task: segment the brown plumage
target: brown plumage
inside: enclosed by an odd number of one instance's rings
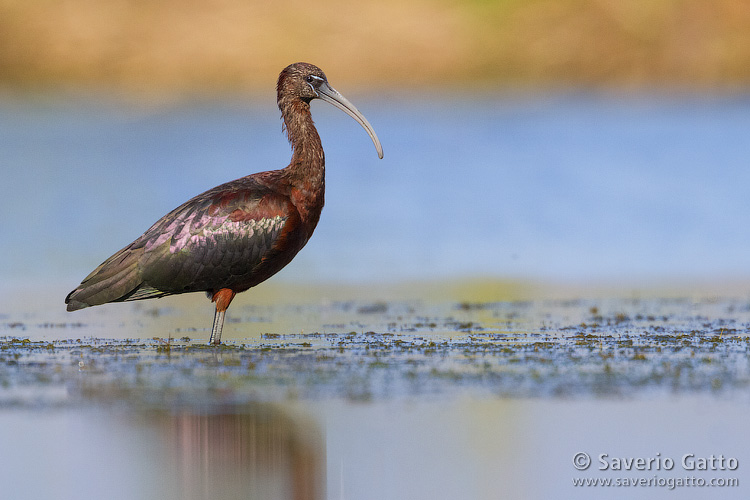
[[[379,157],[383,157],[381,146],[371,126],[353,105],[330,86],[323,72],[315,66],[307,63],[295,63],[282,70],[277,83],[277,101],[293,152],[290,164],[284,169],[256,173],[216,187],[193,198],[164,216],[135,241],[109,258],[84,279],[65,299],[69,311],[106,303],[146,299],[181,293],[203,291],[217,304],[210,343],[219,344],[225,312],[235,295],[264,281],[288,264],[310,238],[318,222],[324,202],[325,164],[323,149],[310,113],[310,101],[320,98],[343,110],[364,127],[375,144]]]

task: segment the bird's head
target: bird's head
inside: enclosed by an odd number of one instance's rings
[[[320,99],[329,103],[342,110],[358,122],[367,132],[375,145],[379,158],[383,159],[383,151],[380,142],[371,125],[355,106],[329,84],[325,75],[321,69],[309,63],[299,62],[287,66],[280,74],[277,85],[277,101],[281,109],[288,100],[297,100],[308,103],[314,99]]]

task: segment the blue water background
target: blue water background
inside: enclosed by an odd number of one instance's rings
[[[276,279],[291,282],[369,282],[487,277],[580,282],[670,282],[750,277],[750,96],[706,96],[660,92],[638,95],[581,93],[527,95],[434,93],[427,95],[405,93],[348,95],[374,126],[382,142],[386,159],[379,160],[365,132],[346,115],[322,102],[313,103],[313,113],[325,147],[327,163],[326,207],[311,242]],[[146,103],[105,94],[53,96],[6,96],[0,99],[0,274],[5,283],[67,282],[72,287],[108,256],[134,239],[165,213],[206,189],[253,172],[284,167],[291,152],[283,134],[272,91],[252,102],[238,96]]]

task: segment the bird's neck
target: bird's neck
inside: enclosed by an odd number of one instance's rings
[[[323,187],[324,183],[325,165],[324,154],[321,141],[311,117],[309,103],[297,100],[282,108],[282,116],[287,134],[293,150],[292,159],[288,167],[289,173],[294,180],[298,182],[303,181],[307,184]]]
[[[310,112],[309,103],[297,100],[286,106],[281,106],[285,129],[293,150],[291,162],[283,171],[291,189],[291,198],[308,227],[310,235],[316,225],[324,203],[325,177],[325,159],[321,141],[313,122]]]

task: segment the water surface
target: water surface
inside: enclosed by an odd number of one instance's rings
[[[212,305],[198,295],[64,312],[63,298],[88,272],[174,207],[211,186],[254,172],[287,165],[289,152],[270,90],[263,103],[229,97],[152,105],[102,95],[0,99],[0,235],[0,447],[5,458],[0,474],[4,494],[14,498],[431,498],[747,498],[750,305],[747,290],[750,202],[746,192],[750,101],[746,97],[554,95],[395,95],[351,97],[376,128],[385,148],[385,160],[379,161],[365,133],[344,115],[319,103],[312,105],[327,155],[327,204],[315,235],[300,255],[271,282],[239,296],[230,309],[223,348],[206,348]],[[572,461],[580,453],[628,458],[725,456],[739,460],[737,470],[578,471]],[[739,479],[737,487],[575,488],[573,478],[674,479],[688,475],[705,481]],[[729,276],[734,286],[673,292],[682,281],[722,283]],[[575,283],[580,287],[549,294],[538,283]],[[579,285],[593,282],[616,284],[604,294]],[[664,292],[632,291],[644,283],[656,283]]]
[[[496,498],[501,495],[525,498],[643,498],[746,497],[748,434],[745,430],[750,380],[750,303],[746,298],[710,297],[558,299],[546,298],[471,302],[349,299],[238,306],[233,312],[223,347],[208,347],[209,320],[200,328],[199,297],[175,299],[84,309],[76,322],[46,322],[47,313],[12,313],[0,327],[0,444],[15,458],[0,474],[14,498],[100,498],[270,498]],[[674,469],[600,470],[600,456],[627,458],[667,457],[679,464]],[[739,465],[731,470],[684,470],[681,460],[687,456],[733,458]],[[632,488],[575,487],[574,479],[653,480],[655,485]],[[686,477],[709,484],[712,480],[740,482],[730,487],[665,486]],[[576,470],[573,459],[584,452],[594,459],[591,469]]]
[[[715,97],[658,94],[629,96],[585,94],[512,96],[398,95],[351,97],[375,126],[385,148],[385,160],[379,161],[365,132],[347,116],[321,102],[312,104],[327,156],[327,203],[315,237],[278,279],[297,282],[454,278],[482,275],[564,281],[625,280],[636,282],[747,276],[750,214],[747,131],[750,127],[750,100],[743,96]],[[57,99],[0,100],[0,141],[3,145],[0,207],[3,212],[0,275],[15,280],[62,278],[75,282],[115,251],[136,238],[158,218],[191,197],[215,185],[253,172],[286,166],[289,153],[271,91],[266,100],[253,102],[230,98],[148,106],[97,95]]]

